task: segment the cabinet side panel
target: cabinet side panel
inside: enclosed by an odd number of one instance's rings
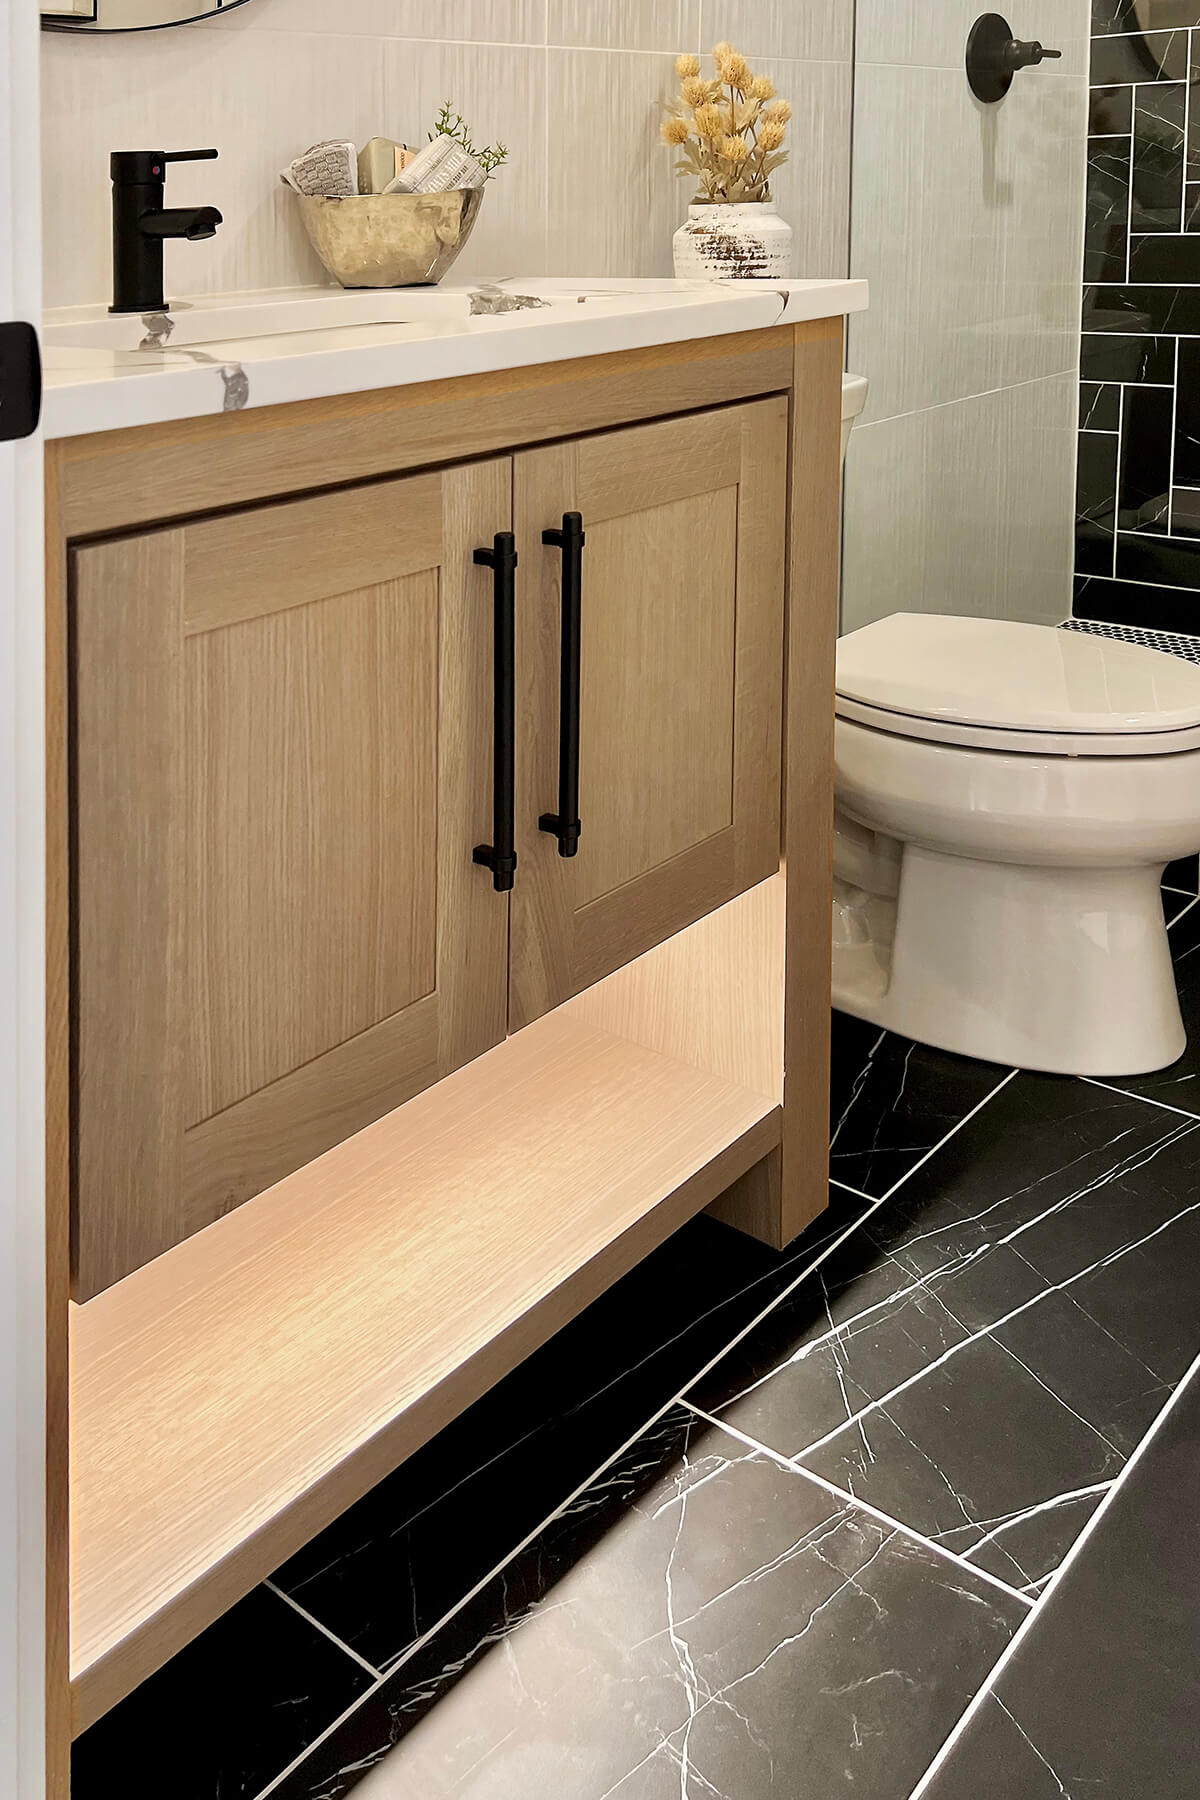
[[[66,547],[61,534],[58,445],[45,446],[46,585],[45,590],[46,673],[46,1319],[46,1800],[67,1800],[69,1789],[70,1700],[69,1667],[69,1366],[68,1325],[71,1243],[70,1072],[70,894],[68,821],[68,659]]]
[[[179,1235],[179,1156],[183,1103],[183,1011],[185,854],[180,762],[182,534],[170,531],[87,548],[75,557],[75,939],[76,1035],[74,1069],[77,1297],[87,1298],[174,1243]]]
[[[834,676],[839,580],[842,321],[830,320],[797,327],[791,422],[791,479],[787,647],[784,851],[787,868],[784,1129],[778,1242],[785,1245],[828,1204],[829,1065],[833,832],[833,756]]]

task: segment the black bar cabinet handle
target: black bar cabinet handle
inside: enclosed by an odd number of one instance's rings
[[[518,561],[512,532],[495,533],[492,548],[476,548],[473,562],[493,569],[494,659],[493,818],[493,844],[474,847],[472,860],[491,869],[496,892],[506,892],[513,889],[517,858],[514,846],[515,621],[515,571]]]
[[[581,831],[579,810],[580,697],[582,550],[585,543],[582,514],[575,511],[563,513],[561,529],[549,528],[542,532],[542,544],[559,548],[562,553],[561,595],[561,648],[559,718],[559,776],[557,812],[539,815],[539,829],[557,837],[559,856],[575,856]]]

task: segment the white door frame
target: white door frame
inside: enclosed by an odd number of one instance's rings
[[[45,1494],[44,921],[45,915],[43,489],[41,439],[0,444],[0,1795],[17,1800],[45,1800]],[[41,275],[39,120],[39,20],[36,0],[0,0],[0,320],[41,321]]]

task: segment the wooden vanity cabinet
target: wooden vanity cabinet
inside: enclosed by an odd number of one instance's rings
[[[208,517],[77,548],[73,565],[76,1297],[86,1299],[253,1196],[537,1017],[778,869],[787,401],[776,396],[472,463]],[[509,896],[471,854],[493,837],[493,575],[473,555],[511,527],[515,532],[515,799],[517,878]],[[558,795],[563,552],[542,537],[573,511],[582,514],[578,853],[565,858],[540,822]]]
[[[779,1249],[827,1204],[833,689],[837,587],[842,321],[829,319],[55,440],[47,445],[47,1191],[52,1740],[59,1766],[66,1745],[703,1208]],[[500,892],[472,852],[503,837],[493,777],[502,581],[475,557],[505,531],[514,537],[513,889]],[[563,622],[575,616],[565,543],[579,545],[578,708],[564,679]],[[578,788],[559,757],[578,716]],[[576,855],[560,855],[559,828],[578,818]],[[76,1306],[65,1300],[70,1239]]]
[[[499,1041],[507,1029],[507,912],[470,853],[491,832],[491,578],[471,554],[510,524],[511,464],[504,458],[217,516],[82,547],[74,555],[75,1252],[77,1297],[96,1293]]]

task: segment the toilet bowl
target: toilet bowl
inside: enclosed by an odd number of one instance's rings
[[[1186,1047],[1159,888],[1165,863],[1200,848],[1200,668],[1167,654],[1103,637],[1008,621],[899,613],[847,634],[838,645],[835,757],[834,1005],[918,1041],[1005,1064],[1078,1075],[1126,1076],[1165,1067]]]

